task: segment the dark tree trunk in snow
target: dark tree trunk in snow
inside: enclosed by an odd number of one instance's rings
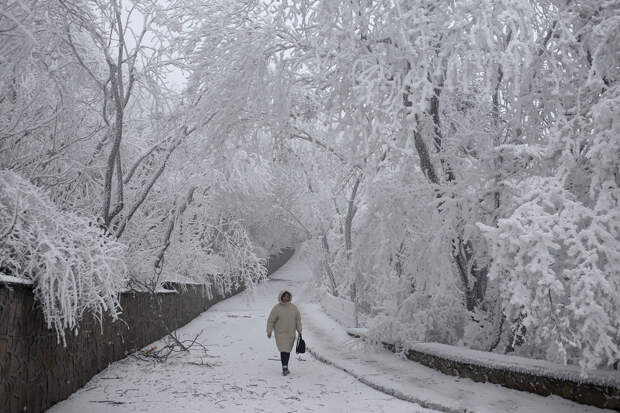
[[[460,234],[454,234],[452,255],[455,260],[464,291],[466,307],[471,311],[484,299],[487,281],[487,267],[477,267],[473,246],[470,240],[464,240]],[[434,133],[433,140],[436,151],[440,155],[445,182],[454,182],[456,178],[451,166],[447,160],[443,158],[443,138],[441,130],[439,101],[441,91],[443,87],[443,77],[434,89],[434,93],[430,100],[429,108],[426,113],[433,121]],[[413,132],[414,138],[414,144],[420,160],[420,165],[424,174],[433,185],[438,187],[441,183],[431,159],[428,147],[422,135],[421,121],[416,113],[416,128]],[[408,108],[412,106],[409,94],[405,93],[403,97],[403,104]],[[443,203],[438,203],[438,208],[440,211]],[[437,193],[437,198],[441,197],[442,193]]]

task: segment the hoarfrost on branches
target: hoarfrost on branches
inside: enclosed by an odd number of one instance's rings
[[[611,365],[620,357],[618,331],[620,327],[617,312],[620,305],[620,280],[617,263],[618,243],[613,241],[618,237],[617,229],[609,226],[609,222],[617,222],[620,216],[608,222],[574,199],[556,179],[532,178],[525,187],[530,187],[522,195],[523,200],[510,218],[500,219],[497,229],[482,227],[489,237],[494,260],[490,272],[491,278],[501,285],[506,315],[510,319],[519,319],[526,331],[527,343],[522,351],[559,362],[580,363],[585,369],[603,365]]]
[[[0,73],[0,164],[46,191],[60,209],[100,216],[108,230],[129,247],[130,284],[156,289],[171,278],[229,289],[243,282],[250,286],[263,276],[262,264],[267,255],[305,239],[320,289],[356,303],[361,323],[372,327],[369,334],[408,343],[429,339],[489,351],[518,354],[592,367],[613,366],[619,358],[618,291],[620,260],[620,93],[618,4],[612,1],[585,0],[580,2],[487,0],[437,5],[419,0],[254,2],[190,0],[167,7],[137,0],[122,4],[95,0],[84,2],[41,2],[32,15],[16,1],[8,11],[0,10],[0,31],[13,39],[2,50],[14,51]],[[165,80],[170,66],[187,76],[186,90],[171,90]],[[143,25],[115,17],[116,13],[144,17]],[[12,228],[10,213],[5,213],[6,233]]]
[[[101,321],[106,313],[116,319],[120,311],[119,292],[125,287],[126,271],[124,260],[125,246],[107,235],[94,221],[70,212],[60,211],[42,191],[13,172],[0,170],[0,225],[2,237],[0,241],[0,269],[8,275],[33,281],[35,298],[42,309],[48,327],[55,330],[59,338],[64,340],[67,329],[77,333],[81,319],[88,314]]]

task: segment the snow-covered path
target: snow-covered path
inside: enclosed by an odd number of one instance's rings
[[[190,338],[202,330],[201,342],[207,346],[208,351],[206,359],[200,350],[170,358],[166,363],[145,362],[129,357],[112,364],[69,398],[49,409],[48,413],[151,412],[156,413],[195,412],[433,412],[417,405],[397,399],[368,387],[347,373],[318,361],[307,353],[301,360],[292,354],[290,363],[291,375],[282,377],[279,356],[273,339],[268,341],[265,331],[266,319],[281,289],[292,289],[295,301],[304,284],[306,273],[295,271],[298,257],[294,258],[273,275],[271,280],[259,286],[252,295],[244,293],[217,304],[178,331],[181,336]],[[203,360],[213,366],[196,365]]]
[[[160,413],[224,411],[229,412],[434,412],[408,400],[445,412],[506,413],[524,412],[541,413],[594,413],[610,411],[574,403],[556,396],[545,397],[442,374],[419,364],[401,359],[385,350],[364,345],[360,340],[349,337],[341,326],[324,314],[313,296],[313,289],[308,281],[310,269],[297,253],[291,260],[251,294],[246,292],[217,304],[177,331],[182,338],[192,338],[202,330],[201,341],[208,349],[207,354],[199,350],[179,354],[164,363],[156,363],[129,357],[112,364],[69,398],[50,409],[49,413],[149,412]],[[268,340],[264,331],[267,317],[281,289],[289,289],[300,309],[309,347],[323,362],[306,353],[301,359],[292,353],[290,364],[291,375],[282,377],[278,351],[273,340]],[[380,392],[369,386],[385,390]],[[398,395],[399,399],[388,394]]]

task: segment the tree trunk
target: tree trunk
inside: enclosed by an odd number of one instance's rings
[[[157,274],[159,274],[163,268],[164,257],[167,250],[170,244],[170,239],[176,223],[178,219],[182,216],[185,211],[187,207],[193,200],[193,195],[195,191],[196,187],[192,186],[189,191],[185,199],[175,212],[174,210],[169,216],[168,224],[161,247],[155,259],[154,265],[154,269]]]
[[[487,281],[487,267],[477,268],[475,258],[473,246],[469,240],[465,241],[460,234],[456,234],[453,243],[452,256],[455,260],[465,295],[466,308],[471,311],[484,299]],[[414,144],[420,160],[420,166],[424,174],[431,183],[437,186],[441,183],[430,157],[428,147],[422,135],[420,117],[415,113],[416,127],[413,132]],[[439,101],[443,83],[443,76],[434,88],[434,93],[430,100],[426,115],[433,119],[434,133],[433,140],[435,148],[441,158],[443,150],[443,138],[441,130]],[[445,159],[441,159],[445,182],[453,182],[456,178],[451,166]],[[403,98],[404,106],[408,108],[412,106],[408,93],[404,93]],[[435,195],[440,199],[443,193],[439,192]],[[440,201],[437,208],[441,211],[442,205]]]
[[[350,258],[352,247],[352,237],[351,233],[352,229],[352,222],[355,215],[357,209],[354,203],[361,180],[361,174],[359,174],[356,179],[353,186],[352,192],[348,201],[348,205],[347,214],[345,218],[345,226],[344,230],[346,255],[347,260],[351,259]]]
[[[322,245],[324,254],[324,267],[326,274],[328,278],[331,283],[332,294],[336,297],[339,295],[338,292],[334,274],[329,263],[329,246],[327,237],[324,233],[321,238]]]

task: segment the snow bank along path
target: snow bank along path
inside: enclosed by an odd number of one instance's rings
[[[187,354],[181,354],[161,364],[142,361],[129,357],[112,364],[66,400],[50,408],[48,413],[151,412],[155,413],[196,412],[396,412],[428,413],[432,411],[372,389],[350,375],[315,359],[309,354],[303,355],[301,361],[293,354],[290,362],[291,374],[283,378],[277,350],[273,339],[267,340],[265,329],[268,313],[276,302],[277,293],[284,288],[292,290],[294,303],[308,273],[297,270],[305,267],[298,257],[293,257],[285,266],[272,275],[272,279],[258,287],[252,295],[246,292],[216,304],[177,332],[188,339],[202,330],[201,340],[208,348],[207,356],[197,349]],[[204,362],[213,366],[199,365]]]

